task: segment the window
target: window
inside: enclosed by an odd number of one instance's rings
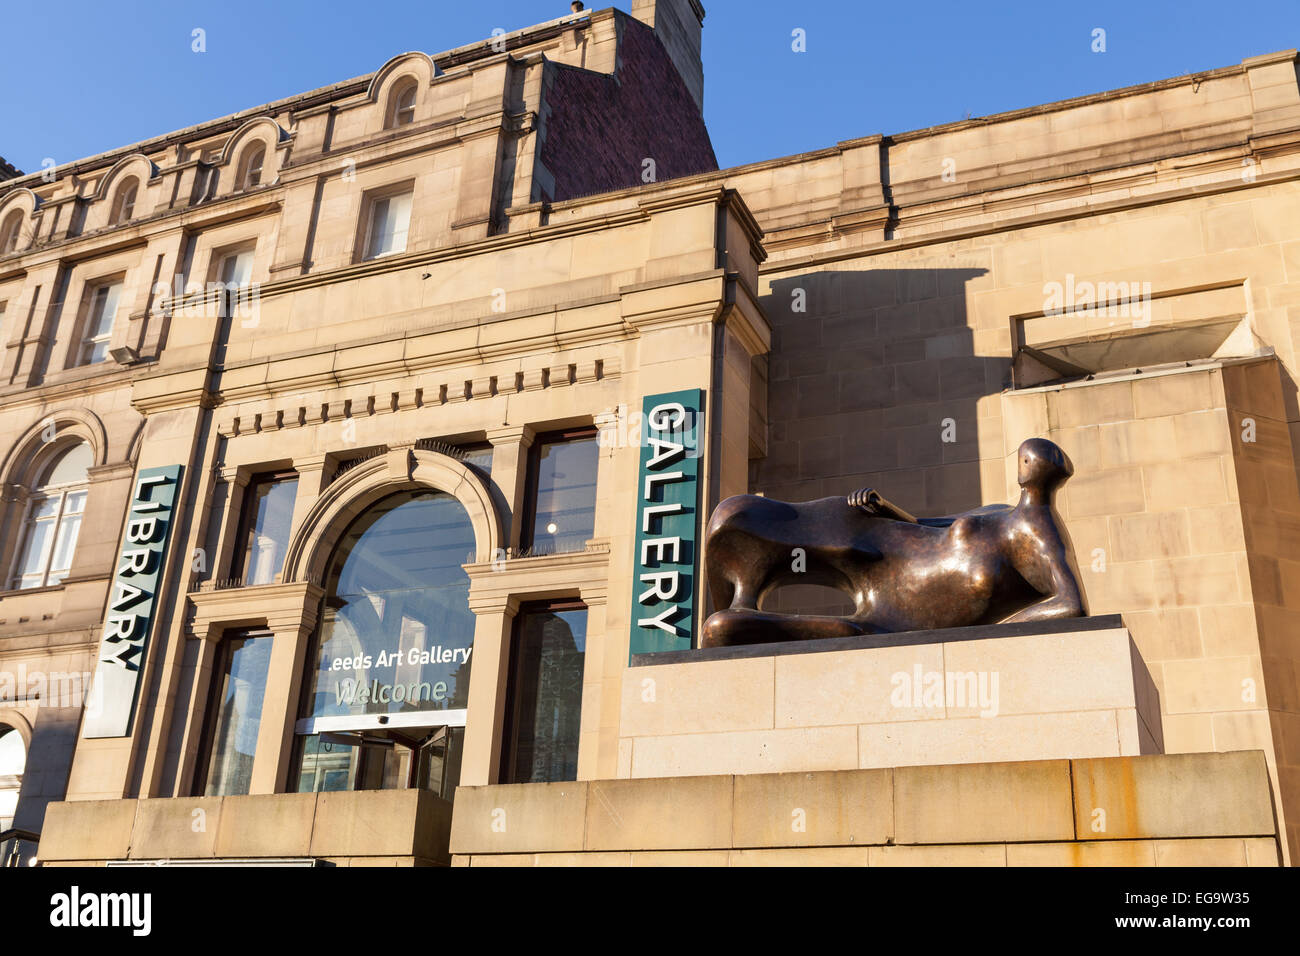
[[[526,538],[520,545],[536,554],[582,550],[594,531],[596,481],[598,458],[598,443],[594,427],[540,436],[532,448],[528,490],[529,513],[523,528]]]
[[[462,566],[475,547],[473,527],[462,505],[447,493],[424,489],[400,492],[381,499],[355,519],[340,539],[326,574],[324,608],[310,655],[296,750],[298,791],[423,788],[450,799],[458,780],[473,647],[475,616],[468,606],[469,579]]]
[[[71,566],[87,496],[87,470],[94,461],[90,445],[81,442],[64,450],[46,466],[28,503],[21,544],[10,584],[11,588],[26,589],[57,585],[67,576]]]
[[[77,364],[84,365],[102,362],[107,358],[116,313],[122,288],[122,282],[100,283],[91,287],[88,294],[88,306],[84,326],[85,331],[80,348]]]
[[[204,775],[197,783],[196,792],[208,796],[240,795],[249,793],[254,759],[273,641],[270,631],[240,632],[223,638],[213,671],[215,675],[205,728],[202,767]]]
[[[515,620],[507,701],[506,736],[501,768],[501,783],[576,781],[585,649],[587,608],[578,601],[523,606]]]
[[[23,738],[18,730],[7,725],[0,724],[0,832],[12,828],[25,767],[26,749]]]
[[[226,253],[220,260],[218,271],[218,280],[229,288],[244,287],[250,285],[254,255],[254,250],[250,248]]]
[[[289,539],[298,481],[296,473],[288,472],[255,477],[250,483],[245,499],[238,542],[239,551],[233,577],[238,578],[242,575],[245,586],[272,583],[281,570]]]
[[[21,230],[23,218],[23,211],[14,209],[4,220],[3,226],[0,230],[0,255],[5,255],[16,251],[21,237]]]
[[[249,145],[244,151],[239,169],[238,181],[241,189],[249,189],[260,185],[266,151],[264,143],[257,142]]]
[[[412,204],[412,193],[408,191],[374,198],[370,204],[369,221],[365,246],[365,260],[405,252]]]
[[[385,128],[394,128],[411,124],[415,117],[415,109],[418,85],[416,80],[409,78],[401,81],[396,85],[390,97],[390,104]]]
[[[115,225],[122,224],[133,218],[138,190],[138,181],[133,178],[127,180],[118,188],[112,209],[110,224]]]

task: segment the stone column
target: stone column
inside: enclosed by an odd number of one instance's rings
[[[224,632],[220,626],[214,624],[202,630],[198,637],[198,652],[192,685],[195,695],[188,725],[184,733],[178,778],[180,785],[176,792],[178,796],[192,794],[198,779],[206,768],[200,766],[198,761],[211,757],[201,753],[203,730],[211,715],[207,712],[211,699],[211,684],[217,652]]]
[[[249,470],[243,467],[225,467],[220,469],[218,477],[225,484],[226,504],[223,514],[214,518],[220,522],[215,554],[211,556],[210,577],[214,579],[228,578],[231,571],[241,514],[246,496],[245,492],[251,477]]]
[[[471,598],[470,605],[476,616],[465,738],[460,784],[470,787],[497,783],[500,767],[513,619],[518,610],[518,602],[515,598],[493,595],[479,599]]]
[[[293,459],[293,466],[298,475],[298,483],[288,541],[292,542],[299,533],[308,514],[326,488],[326,474],[330,456],[325,454]]]
[[[536,436],[531,427],[522,424],[487,430],[487,438],[493,447],[492,482],[495,498],[499,493],[498,506],[502,511],[503,527],[502,546],[512,553],[517,553],[521,536],[521,523],[525,508],[524,498],[528,482],[529,450]]]
[[[617,774],[619,725],[624,648],[611,655],[606,655],[607,603],[607,586],[596,588],[582,588],[581,598],[587,607],[587,615],[577,773],[578,780],[614,778]]]
[[[269,664],[250,789],[251,794],[285,792],[292,754],[294,733],[306,659],[315,625],[321,589],[308,586],[301,620],[284,621],[271,624],[273,646]]]

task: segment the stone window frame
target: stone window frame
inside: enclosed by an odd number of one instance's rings
[[[218,155],[212,158],[209,175],[217,177],[214,185],[210,179],[206,186],[206,196],[197,201],[208,201],[212,199],[260,190],[278,183],[280,168],[284,158],[283,151],[291,145],[292,137],[270,116],[259,116],[241,125],[225,142]],[[263,149],[259,180],[253,186],[247,183],[248,161],[259,145]]]
[[[360,205],[360,214],[357,226],[353,259],[353,263],[371,262],[402,255],[411,251],[411,234],[415,210],[415,178],[408,178],[397,182],[386,184],[366,190],[362,195]],[[372,256],[368,255],[373,235],[375,209],[378,202],[409,193],[411,197],[411,209],[407,227],[407,236],[404,248],[399,252],[393,252]]]
[[[258,138],[249,143],[242,149],[237,169],[236,190],[245,191],[261,186],[268,153],[266,144]]]
[[[135,212],[140,191],[140,180],[133,175],[124,179],[116,185],[109,220],[109,225],[116,226],[126,224],[136,218]]]
[[[148,218],[155,210],[151,202],[150,185],[160,182],[158,169],[150,159],[142,154],[136,153],[119,160],[100,180],[91,199],[94,204],[86,225],[87,231],[108,228],[115,228]],[[136,188],[129,217],[121,217],[120,202],[127,187],[133,182]]]
[[[123,269],[87,279],[83,282],[74,327],[74,334],[69,341],[65,369],[86,368],[112,362],[111,354],[98,362],[92,362],[83,358],[86,345],[90,340],[87,335],[91,318],[91,307],[98,291],[118,284],[121,289],[108,336],[111,344],[113,333],[120,327],[119,322],[123,308],[129,312],[127,278],[126,270]]]
[[[68,577],[59,583],[44,588],[21,590],[10,588],[13,569],[25,529],[28,507],[35,480],[51,459],[77,442],[88,443],[92,453],[91,475],[87,484],[88,498],[82,515],[89,515],[97,501],[93,491],[96,481],[94,470],[106,465],[107,435],[102,423],[94,414],[79,410],[60,410],[33,424],[14,444],[0,471],[0,487],[3,491],[0,514],[0,554],[10,556],[1,570],[6,575],[0,581],[0,598],[64,589],[69,579],[76,576],[77,560],[75,553]],[[44,437],[52,422],[56,437],[48,442]]]
[[[15,208],[6,211],[0,222],[0,257],[21,251],[20,246],[22,235],[23,210]]]
[[[383,133],[405,132],[419,127],[429,106],[429,98],[423,95],[423,88],[429,86],[443,75],[429,54],[419,51],[409,51],[392,57],[373,74],[362,104],[371,113],[364,123],[364,136],[368,137]],[[400,126],[393,126],[395,99],[394,92],[408,80],[414,80],[416,87],[416,95],[411,122]]]
[[[420,85],[418,79],[412,74],[407,73],[393,81],[385,111],[384,126],[386,130],[399,129],[415,124],[417,110],[420,102],[419,89]],[[407,94],[411,95],[409,105],[402,105],[403,99]],[[401,120],[402,115],[409,112],[409,117],[405,121]]]

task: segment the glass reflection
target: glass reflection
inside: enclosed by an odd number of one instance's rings
[[[532,550],[538,554],[567,552],[581,550],[594,531],[596,480],[598,461],[598,443],[596,435],[588,437],[540,443],[534,460],[536,493],[531,543]]]
[[[273,639],[270,635],[233,637],[225,639],[225,657],[210,752],[205,796],[217,796],[248,794],[250,785]]]
[[[517,625],[511,680],[512,724],[510,752],[504,762],[506,783],[576,781],[585,649],[586,608],[567,610],[540,610],[521,613]]]
[[[416,786],[449,793],[458,778],[460,730],[439,726],[438,712],[467,706],[475,618],[468,605],[469,578],[462,566],[475,552],[473,529],[465,510],[452,496],[431,489],[398,493],[380,501],[356,519],[340,541],[326,581],[327,595],[312,659],[314,668],[301,715],[305,717],[362,717],[366,715],[428,713],[427,724],[301,736],[299,790],[364,789]]]
[[[288,543],[298,482],[296,477],[258,481],[250,490],[247,505],[251,519],[248,524],[243,560],[245,586],[271,583],[280,571]]]

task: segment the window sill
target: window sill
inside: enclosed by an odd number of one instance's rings
[[[11,588],[0,590],[0,601],[21,596],[36,595],[41,595],[60,592],[66,589],[67,584],[66,580],[54,585],[49,585],[37,588],[29,588],[25,589],[17,588]]]

